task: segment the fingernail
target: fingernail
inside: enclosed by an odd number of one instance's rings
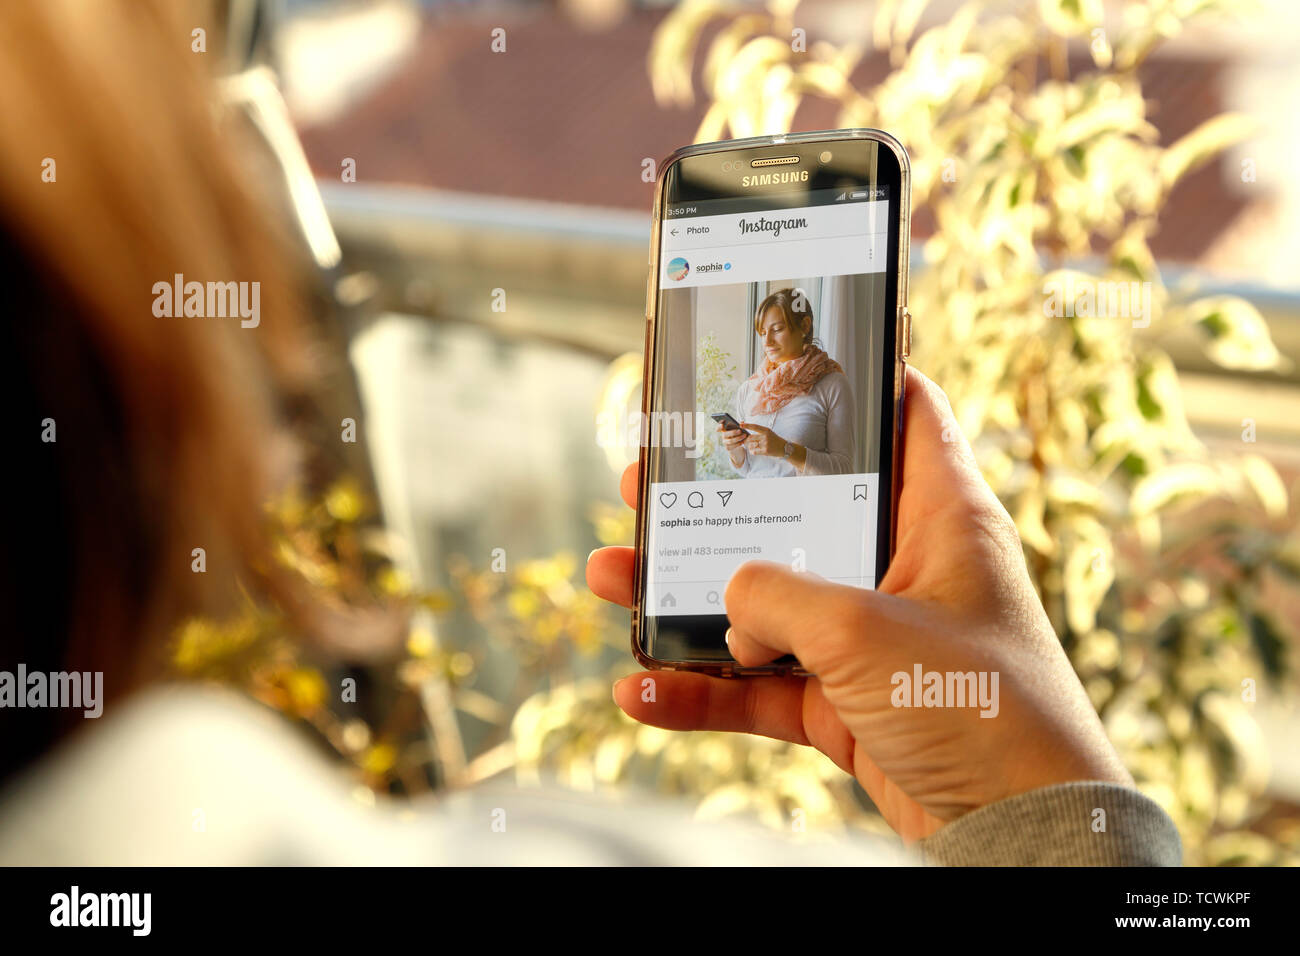
[[[732,628],[728,627],[725,633],[725,640],[728,647],[730,649],[732,641]]]
[[[613,701],[617,704],[617,688],[620,681],[615,681],[612,687],[612,697]]]
[[[589,554],[587,558],[587,562],[591,562],[590,561],[592,557],[600,548],[594,548]]]

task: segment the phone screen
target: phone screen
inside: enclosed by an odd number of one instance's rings
[[[902,308],[899,236],[906,219],[906,154],[877,139],[798,142],[790,141],[681,157],[666,170],[660,196],[659,241],[642,439],[645,465],[639,521],[637,647],[655,662],[726,662],[726,585],[742,562],[762,558],[854,587],[875,588],[892,554],[892,490],[900,364],[897,348]],[[727,413],[750,433],[739,436],[711,416]]]

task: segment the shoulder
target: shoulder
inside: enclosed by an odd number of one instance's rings
[[[603,795],[576,793],[545,786],[521,792],[519,785],[500,779],[452,794],[441,806],[456,821],[458,832],[483,832],[493,813],[509,812],[510,842],[485,838],[461,844],[466,852],[454,861],[476,865],[577,864],[663,866],[729,865],[854,866],[903,866],[919,864],[919,859],[891,841],[859,834],[807,844],[743,820],[701,821],[694,819],[685,805],[630,792]]]
[[[276,857],[277,853],[323,862],[341,858],[307,836],[330,833],[323,823],[340,826],[350,818],[345,778],[284,717],[236,693],[209,686],[173,685],[147,689],[111,707],[14,780],[0,797],[0,861],[6,864],[34,862],[41,859],[65,865],[208,863],[222,865]]]
[[[848,376],[841,371],[831,371],[822,376],[815,384],[814,389],[820,393],[830,397],[851,394],[850,382]]]

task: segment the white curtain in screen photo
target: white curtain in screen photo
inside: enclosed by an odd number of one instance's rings
[[[853,322],[856,313],[855,286],[852,276],[831,276],[820,279],[820,299],[816,333],[830,357],[839,363],[856,393],[864,384],[858,364],[859,349],[855,347]]]

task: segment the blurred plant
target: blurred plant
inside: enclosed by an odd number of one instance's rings
[[[916,361],[944,386],[989,480],[1016,520],[1043,603],[1111,735],[1141,786],[1168,809],[1183,833],[1188,862],[1258,863],[1300,860],[1300,827],[1291,819],[1263,836],[1242,828],[1258,817],[1268,768],[1248,689],[1269,682],[1291,691],[1290,636],[1279,627],[1266,594],[1278,580],[1298,578],[1288,494],[1270,463],[1255,454],[1214,461],[1186,423],[1175,366],[1158,345],[1164,335],[1195,329],[1213,361],[1232,369],[1267,370],[1285,367],[1258,312],[1245,300],[1166,290],[1148,244],[1167,196],[1185,175],[1249,132],[1242,116],[1217,116],[1169,146],[1158,145],[1136,71],[1153,49],[1195,15],[1238,6],[1230,2],[1155,0],[1125,4],[1120,22],[1106,30],[1099,0],[963,5],[953,16],[914,37],[926,3],[882,1],[874,23],[875,44],[887,52],[893,72],[867,92],[851,81],[867,50],[852,44],[794,42],[796,1],[779,0],[761,8],[688,0],[666,17],[654,40],[649,62],[656,95],[665,104],[691,104],[697,45],[707,24],[720,19],[703,60],[703,84],[709,103],[696,140],[786,132],[806,95],[832,100],[842,127],[875,126],[897,135],[912,156],[912,201],[936,223],[909,297],[917,322]],[[633,761],[662,753],[669,767],[697,766],[691,781],[665,785],[710,802],[719,792],[778,821],[779,784],[752,770],[755,748],[782,749],[765,741],[658,742],[658,735],[600,722],[598,699],[567,688],[530,703],[515,721],[522,756],[584,782],[620,779]],[[1071,79],[1069,40],[1081,40],[1091,63]],[[854,802],[831,798],[821,804],[851,819]],[[837,787],[834,776],[812,775],[827,788]]]
[[[170,662],[176,676],[231,686],[306,726],[353,769],[359,783],[375,791],[409,796],[490,776],[514,763],[510,724],[525,698],[583,677],[575,662],[607,655],[622,660],[627,648],[626,625],[611,626],[609,606],[576,582],[578,558],[568,553],[521,562],[503,574],[493,567],[476,568],[461,555],[446,562],[452,586],[447,592],[419,592],[391,561],[370,500],[346,475],[314,495],[294,488],[266,507],[273,546],[272,560],[310,590],[314,606],[333,614],[357,613],[343,620],[369,636],[398,627],[398,646],[356,644],[361,653],[349,654],[321,643],[319,633],[301,633],[283,609],[249,589],[242,591],[242,606],[229,618],[193,617],[178,626],[170,648]],[[504,651],[516,666],[516,680],[509,694],[487,694],[475,685],[488,650]],[[631,538],[632,510],[599,503],[591,511],[598,539],[609,543]],[[474,754],[467,754],[456,723],[464,715],[496,727]],[[453,614],[463,614],[476,625],[469,651],[437,636]]]
[[[242,591],[242,606],[226,620],[195,616],[179,625],[171,646],[171,665],[178,677],[222,683],[241,690],[292,719],[302,721],[355,770],[359,782],[379,792],[419,793],[434,787],[439,776],[427,738],[421,694],[432,679],[458,686],[471,678],[474,664],[469,656],[440,650],[426,631],[407,625],[411,610],[443,611],[451,605],[447,594],[413,592],[407,577],[390,563],[380,533],[372,525],[373,507],[356,482],[343,476],[314,497],[294,488],[267,506],[275,562],[310,590],[317,607],[374,642],[357,650],[358,666],[344,666],[338,647],[322,647],[319,633],[300,634],[283,610],[248,590]],[[407,638],[393,647],[392,636]]]
[[[713,732],[682,734],[642,725],[623,719],[610,700],[609,680],[583,680],[531,698],[517,712],[513,724],[518,774],[526,783],[553,771],[561,784],[582,790],[650,782],[659,793],[669,796],[698,798],[697,817],[712,819],[741,814],[751,816],[776,829],[813,836],[827,836],[857,830],[892,838],[892,832],[880,817],[865,813],[849,777],[817,751],[768,739]]]
[[[730,353],[717,344],[715,335],[711,332],[701,339],[698,346],[696,365],[696,409],[730,409],[733,405],[737,384],[736,367]],[[715,430],[710,426],[697,435],[696,479],[720,479],[734,477],[735,471],[721,456],[722,447]]]

